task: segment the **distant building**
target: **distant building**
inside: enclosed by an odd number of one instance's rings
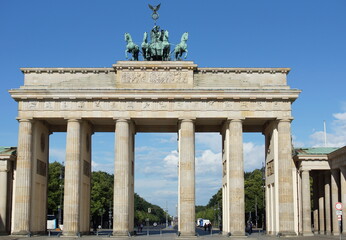
[[[14,172],[17,157],[16,154],[17,147],[0,147],[0,234],[9,233],[11,229],[11,217],[13,188]]]
[[[339,227],[338,218],[335,206],[337,202],[343,202],[343,212],[346,213],[346,146],[339,148],[325,147],[313,148],[302,148],[296,149],[293,158],[296,164],[298,176],[297,180],[298,210],[299,233],[305,235],[310,235],[313,233],[339,235]],[[346,232],[346,220],[345,215],[342,215],[342,227],[344,235]],[[311,207],[313,210],[313,214],[311,214]]]

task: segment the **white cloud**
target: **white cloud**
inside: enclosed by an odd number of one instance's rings
[[[216,133],[196,133],[195,138],[196,141],[196,145],[201,144],[204,150],[205,149],[209,149],[213,151],[214,152],[220,152],[221,150],[221,144],[222,138],[220,134]]]
[[[327,127],[327,146],[330,147],[341,147],[345,145],[346,145],[346,112],[341,112],[343,113],[337,113],[333,114],[334,119],[331,124],[331,128],[329,131]],[[319,131],[315,132],[309,136],[310,140],[309,145],[313,147],[318,147],[325,146],[324,141],[325,143],[324,132],[322,131]]]
[[[101,171],[106,172],[110,174],[114,174],[114,164],[112,163],[98,163],[94,161],[92,161],[92,171]]]
[[[244,157],[244,169],[246,172],[261,168],[265,158],[265,154],[264,145],[257,145],[252,142],[245,142],[243,143]]]
[[[210,150],[204,150],[200,157],[196,157],[196,173],[197,175],[202,174],[209,173],[207,174],[216,173],[221,173],[221,166],[222,164],[221,160],[222,158],[221,153],[215,153]]]
[[[65,161],[66,153],[65,149],[64,149],[53,148],[49,149],[49,158],[50,162],[52,162],[56,161],[61,163]]]
[[[294,135],[292,135],[293,146],[296,148],[301,148],[305,146],[306,145],[302,142],[300,141],[297,141],[297,137]]]

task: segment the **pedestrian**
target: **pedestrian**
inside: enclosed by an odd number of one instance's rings
[[[143,224],[141,222],[140,227],[140,232],[142,232],[143,228]]]
[[[208,230],[207,229],[207,223],[205,223],[204,226],[204,231]]]
[[[212,226],[212,225],[209,221],[208,227],[208,231],[211,232]]]
[[[248,220],[247,223],[247,231],[251,236],[252,232],[252,227],[253,225],[251,220]]]

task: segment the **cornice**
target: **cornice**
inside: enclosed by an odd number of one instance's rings
[[[88,90],[90,89],[70,89],[66,90],[60,89],[55,90],[53,89],[14,89],[9,91],[12,97],[16,100],[35,100],[39,101],[45,99],[64,99],[79,100],[83,99],[87,100],[98,99],[118,99],[122,100],[124,99],[128,100],[153,99],[169,99],[204,100],[214,100],[255,101],[259,100],[272,101],[283,101],[292,102],[297,99],[301,91],[293,89],[287,90],[256,90],[223,89],[217,90],[213,89],[209,90],[193,89],[185,90],[187,89],[157,89],[133,90],[129,91],[129,89],[102,89],[102,91],[98,89]]]
[[[61,74],[68,73],[72,74],[79,73],[95,73],[93,74],[105,73],[114,72],[114,69],[112,68],[20,68],[21,71],[25,74],[35,73],[37,74],[44,73],[48,73],[52,74],[53,73],[57,73]]]
[[[250,74],[255,73],[262,74],[266,73],[275,74],[279,73],[283,74],[287,74],[289,73],[291,69],[289,68],[199,68],[195,71],[198,73],[234,73],[239,74],[243,73]]]

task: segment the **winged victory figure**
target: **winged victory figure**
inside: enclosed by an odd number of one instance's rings
[[[155,21],[159,18],[159,14],[157,12],[160,8],[161,3],[156,6],[153,6],[149,4],[148,3],[149,8],[153,11],[152,17],[154,21],[155,19]]]

